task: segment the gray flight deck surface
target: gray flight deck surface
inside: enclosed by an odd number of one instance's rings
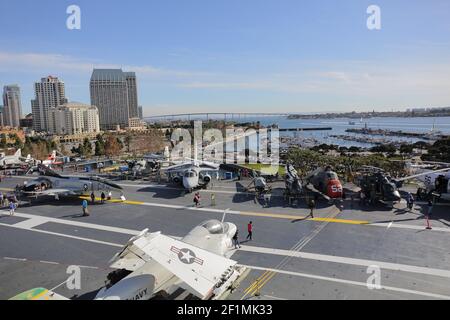
[[[250,182],[216,182],[210,190],[201,191],[202,203],[200,208],[193,208],[192,194],[187,194],[173,186],[166,187],[145,182],[124,182],[119,182],[123,187],[127,202],[89,205],[91,217],[80,217],[82,200],[62,198],[59,202],[53,199],[41,200],[19,207],[14,217],[8,217],[8,210],[2,210],[0,217],[0,299],[7,299],[19,293],[35,287],[56,288],[56,292],[70,298],[91,299],[104,283],[110,270],[108,262],[132,236],[146,228],[176,237],[183,237],[195,226],[208,219],[221,219],[225,209],[231,209],[225,220],[235,223],[240,230],[242,246],[231,258],[250,268],[250,272],[227,299],[450,299],[450,206],[444,204],[435,206],[432,221],[433,230],[425,230],[425,221],[421,213],[425,205],[417,204],[413,212],[405,212],[403,202],[391,210],[380,205],[375,207],[360,207],[358,201],[345,200],[342,211],[322,200],[313,220],[307,218],[309,212],[302,201],[297,207],[287,205],[281,195],[282,182],[274,184],[274,192],[268,208],[254,202],[254,196],[241,191]],[[70,290],[63,283],[70,276],[66,272],[70,265],[81,265],[81,290]],[[373,265],[381,269],[380,282],[381,288],[372,290],[367,287],[368,269]],[[24,178],[5,178],[0,184],[0,189],[4,192],[23,182]],[[251,220],[254,224],[254,240],[245,243],[247,223]],[[211,193],[215,194],[215,206],[211,205]]]

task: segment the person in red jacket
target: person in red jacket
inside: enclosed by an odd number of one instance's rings
[[[248,233],[247,240],[252,241],[253,231],[253,223],[251,220],[248,225]]]

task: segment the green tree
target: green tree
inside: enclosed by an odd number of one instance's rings
[[[2,148],[6,148],[7,146],[7,138],[5,134],[2,134],[1,136],[0,143],[0,147]]]
[[[428,154],[423,156],[423,160],[430,161],[450,162],[450,138],[445,138],[447,139],[442,139],[435,142],[428,150]]]
[[[98,136],[97,134],[97,139],[95,143],[95,155],[97,156],[101,156],[105,155],[105,142],[102,135],[100,133]]]
[[[87,138],[85,138],[83,142],[83,149],[84,153],[83,155],[87,157],[91,156],[93,152],[92,147],[92,145],[89,139]]]
[[[131,134],[127,134],[124,139],[125,144],[127,148],[127,152],[130,152],[130,146],[133,140],[133,138]]]

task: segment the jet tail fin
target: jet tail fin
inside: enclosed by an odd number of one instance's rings
[[[22,155],[21,149],[18,149],[15,154],[16,157],[21,157]]]

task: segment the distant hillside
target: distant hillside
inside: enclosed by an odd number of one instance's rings
[[[427,109],[422,111],[418,111],[392,112],[358,112],[336,113],[317,114],[307,115],[291,115],[287,118],[292,119],[323,119],[346,118],[358,119],[362,118],[385,117],[445,117],[450,116],[450,106],[445,108],[439,108]]]

